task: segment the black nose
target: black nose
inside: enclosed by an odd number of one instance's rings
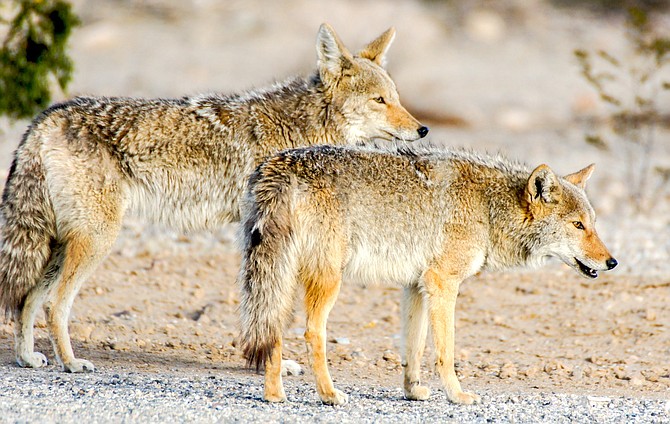
[[[618,265],[618,261],[614,258],[609,258],[606,262],[606,264],[609,270],[613,269],[614,268]]]
[[[425,126],[422,126],[417,130],[420,137],[421,138],[425,137],[429,131],[429,128]]]

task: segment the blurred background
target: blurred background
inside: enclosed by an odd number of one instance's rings
[[[315,39],[320,23],[329,22],[353,52],[391,26],[398,32],[388,54],[388,70],[396,82],[404,105],[431,129],[428,142],[500,153],[533,167],[543,162],[565,175],[594,162],[598,165],[587,190],[599,216],[599,232],[621,264],[616,272],[666,275],[670,267],[670,90],[670,17],[668,1],[474,0],[296,0],[274,1],[248,0],[77,0],[70,2],[81,23],[73,28],[65,50],[73,64],[71,79],[63,91],[53,80],[51,103],[77,95],[172,97],[211,91],[232,92],[265,85],[295,74],[309,74],[316,64]],[[0,171],[3,181],[12,155],[30,119],[0,118]],[[3,38],[18,5],[10,0],[1,6]]]

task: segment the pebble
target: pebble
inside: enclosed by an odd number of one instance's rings
[[[358,360],[365,361],[368,359],[364,352],[359,348],[356,348],[351,354],[352,358],[354,358]]]
[[[499,377],[503,379],[509,378],[513,378],[517,376],[518,372],[517,366],[511,363],[505,363],[501,368],[499,373]]]
[[[641,386],[645,384],[646,379],[642,375],[639,371],[629,376],[629,382],[634,386]]]
[[[399,354],[391,350],[388,350],[384,351],[383,356],[382,356],[385,361],[395,363],[399,363],[401,359]]]

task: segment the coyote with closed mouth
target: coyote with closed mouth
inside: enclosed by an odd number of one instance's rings
[[[68,331],[68,317],[78,289],[110,251],[120,231],[123,218],[129,210],[146,219],[186,231],[215,228],[240,218],[240,202],[248,177],[264,157],[290,147],[320,144],[358,144],[372,139],[414,141],[429,131],[401,105],[395,85],[384,68],[385,56],[396,32],[391,28],[354,55],[347,50],[330,26],[322,24],[316,41],[318,66],[309,77],[296,77],[266,88],[233,95],[210,94],[174,99],[152,99],[81,97],[50,107],[33,121],[16,150],[0,205],[0,307],[15,323],[16,362],[23,367],[42,367],[48,363],[44,354],[34,351],[33,328],[36,314],[42,305],[57,361],[68,372],[94,371],[93,363],[74,357]]]

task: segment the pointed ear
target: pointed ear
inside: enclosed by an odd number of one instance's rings
[[[350,52],[346,48],[330,25],[325,23],[321,25],[318,33],[316,46],[318,58],[318,67],[322,80],[327,83],[339,77],[344,70],[353,66],[353,58]]]
[[[587,180],[589,179],[595,168],[595,164],[591,164],[579,171],[565,176],[564,178],[569,182],[581,188],[581,189],[585,189],[585,185]]]
[[[546,165],[542,164],[535,169],[531,174],[528,180],[526,190],[526,199],[531,205],[540,203],[553,204],[558,202],[561,191],[561,187],[558,178],[550,168]]]
[[[385,66],[386,60],[385,56],[388,49],[395,37],[395,29],[391,27],[377,38],[371,42],[362,50],[358,54],[359,57],[371,60],[381,66]]]

